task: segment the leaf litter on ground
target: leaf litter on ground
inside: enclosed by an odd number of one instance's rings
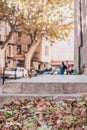
[[[1,106],[0,117],[0,130],[84,130],[85,126],[87,126],[87,95],[86,95],[81,98],[79,98],[72,100],[68,100],[56,101],[52,99],[48,98],[37,97],[29,99],[21,100],[17,99],[8,104],[3,104],[2,108]]]

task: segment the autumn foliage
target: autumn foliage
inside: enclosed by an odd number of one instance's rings
[[[13,101],[9,104],[5,104],[1,107],[0,118],[0,130],[82,130],[86,127],[87,123],[87,96],[84,96],[84,97],[76,99],[77,100],[71,100],[55,101],[50,98],[44,98],[38,97],[30,99],[20,100],[15,100]]]
[[[3,45],[2,49],[7,47],[8,44],[14,33],[22,32],[22,34],[25,34],[30,38],[29,49],[25,55],[24,54],[25,63],[25,67],[28,71],[30,70],[31,58],[32,58],[34,53],[38,46],[42,41],[43,37],[47,38],[45,39],[49,41],[50,41],[51,45],[53,45],[54,44],[56,39],[61,40],[62,38],[62,40],[68,37],[70,33],[74,26],[73,27],[74,19],[73,4],[73,0],[0,0],[0,22],[4,22],[8,24],[10,28],[10,30],[6,36],[4,42],[3,40]],[[67,9],[68,13],[66,11]]]
[[[11,34],[14,32],[17,32],[21,30],[23,32],[30,36],[31,38],[32,44],[36,37],[36,40],[38,36],[40,36],[39,39],[42,35],[40,34],[44,33],[47,38],[52,41],[53,40],[56,38],[57,39],[63,39],[69,36],[70,30],[72,30],[73,26],[73,20],[71,20],[66,23],[65,22],[67,19],[68,18],[72,19],[74,16],[73,7],[72,2],[73,4],[73,0],[52,0],[32,0],[0,0],[0,20],[1,22],[4,21],[10,26],[11,30],[6,39],[8,38],[9,40]],[[63,15],[65,13],[68,8],[68,14]],[[63,12],[62,8],[65,8]]]

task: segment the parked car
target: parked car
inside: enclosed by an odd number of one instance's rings
[[[28,74],[27,70],[23,67],[12,67],[14,68],[10,68],[4,71],[4,76],[8,78],[16,78],[27,77],[28,75]]]

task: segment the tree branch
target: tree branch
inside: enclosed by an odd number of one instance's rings
[[[14,34],[15,26],[13,25],[9,22],[9,26],[11,27],[11,31],[9,33],[6,37],[5,41],[4,41],[2,46],[1,49],[6,49],[6,48],[8,44],[8,41],[11,39],[13,32]]]

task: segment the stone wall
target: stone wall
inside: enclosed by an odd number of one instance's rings
[[[74,62],[75,68],[78,72],[79,65],[79,61],[78,52],[79,54],[78,48],[80,40],[79,35],[79,30],[80,26],[79,19],[79,8],[76,8],[79,6],[79,2],[76,0],[74,0],[74,24],[75,22],[74,27],[74,38],[75,36],[74,40],[75,38],[74,45],[75,43],[74,48],[74,53],[75,51],[74,56]]]
[[[74,58],[75,56],[74,60],[75,64],[75,68],[77,71],[82,70],[83,70],[87,61],[87,54],[86,56],[87,50],[87,21],[86,23],[87,17],[87,7],[86,9],[87,5],[87,0],[76,0],[74,1],[75,5],[75,14],[74,12],[75,16],[75,49]]]

